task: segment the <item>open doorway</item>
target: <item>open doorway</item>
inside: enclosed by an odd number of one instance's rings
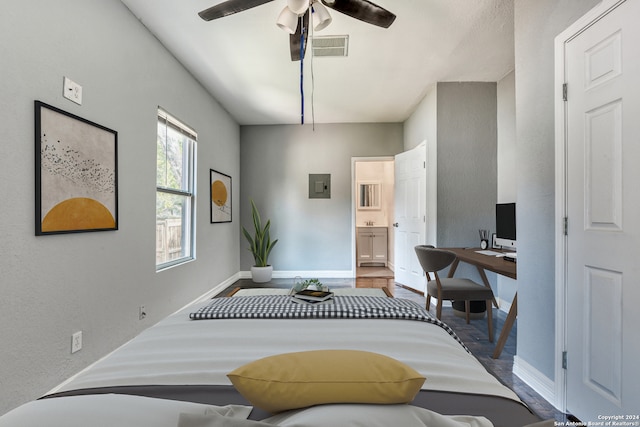
[[[371,288],[381,288],[386,287],[392,295],[394,291],[394,275],[393,271],[394,253],[394,234],[392,225],[394,217],[394,157],[389,157],[352,158],[353,194],[353,236],[354,245],[353,252],[356,287]]]

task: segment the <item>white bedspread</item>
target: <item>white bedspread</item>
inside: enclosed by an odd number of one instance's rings
[[[263,357],[290,352],[320,349],[350,349],[370,351],[390,356],[411,366],[427,378],[422,389],[484,394],[504,397],[519,401],[517,395],[494,378],[473,356],[469,354],[445,331],[437,326],[422,321],[375,319],[260,319],[190,320],[189,313],[203,304],[188,308],[171,316],[145,331],[133,340],[62,385],[53,392],[95,387],[127,385],[165,385],[198,384],[231,385],[225,374],[242,365]]]

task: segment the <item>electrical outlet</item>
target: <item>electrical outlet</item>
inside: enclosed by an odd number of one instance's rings
[[[68,99],[80,105],[82,104],[82,86],[81,86],[70,79],[64,76],[63,91],[63,96]]]
[[[139,309],[139,320],[143,320],[146,316],[147,315],[146,313],[145,306],[140,306]]]
[[[82,330],[72,334],[71,351],[71,353],[74,353],[82,349]]]

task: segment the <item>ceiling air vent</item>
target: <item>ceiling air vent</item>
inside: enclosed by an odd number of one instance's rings
[[[341,35],[339,36],[330,36],[314,37],[312,41],[313,57],[346,57],[348,54],[348,43],[349,35]]]

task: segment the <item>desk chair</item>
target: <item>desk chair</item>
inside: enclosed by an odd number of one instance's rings
[[[437,298],[436,314],[438,319],[441,319],[442,307],[443,300],[450,300],[465,301],[466,322],[469,323],[470,319],[470,301],[475,300],[485,300],[487,308],[487,316],[489,341],[493,342],[493,332],[492,303],[494,296],[491,289],[483,285],[477,283],[469,279],[461,278],[444,278],[440,279],[437,272],[452,264],[456,258],[456,254],[450,251],[437,249],[432,246],[424,245],[419,245],[414,248],[419,261],[427,277],[427,282],[426,309],[430,311],[431,296]]]

